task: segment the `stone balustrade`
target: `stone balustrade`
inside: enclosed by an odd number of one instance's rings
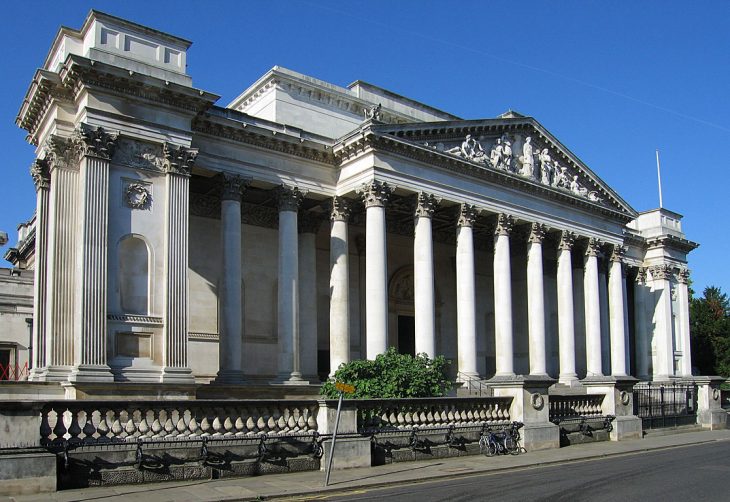
[[[428,398],[406,399],[370,399],[357,401],[358,419],[358,432],[366,433],[381,430],[395,430],[399,429],[458,426],[480,425],[486,422],[493,424],[506,424],[511,421],[510,414],[511,397],[476,397],[474,398]]]
[[[602,404],[605,396],[600,394],[594,395],[567,395],[565,396],[551,395],[549,399],[549,412],[550,420],[573,418],[577,417],[594,418],[602,417]]]
[[[297,434],[310,434],[317,431],[318,405],[316,401],[289,401],[267,400],[245,401],[199,401],[153,401],[137,402],[115,401],[61,401],[49,402],[42,408],[40,432],[42,446],[65,441],[71,444],[94,444],[143,440],[178,440],[202,438],[238,438],[264,435],[279,436]]]

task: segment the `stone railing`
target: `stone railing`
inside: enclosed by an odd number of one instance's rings
[[[375,431],[417,428],[459,426],[473,426],[485,423],[498,424],[506,424],[510,422],[510,413],[511,397],[476,397],[472,398],[428,398],[406,399],[366,399],[357,401],[357,432],[366,433]]]
[[[580,417],[589,418],[597,418],[602,416],[602,404],[605,396],[600,393],[595,395],[569,395],[565,396],[553,395],[549,395],[549,416],[551,421]]]
[[[142,402],[112,401],[57,401],[48,403],[42,408],[40,429],[41,445],[50,445],[65,440],[69,443],[94,444],[143,440],[178,440],[208,438],[232,438],[254,437],[263,435],[276,436],[314,433],[317,429],[318,405],[316,401],[288,401],[268,400],[244,401],[146,401]]]

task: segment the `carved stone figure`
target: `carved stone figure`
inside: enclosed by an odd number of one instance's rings
[[[553,162],[551,157],[547,148],[543,148],[537,157],[540,163],[541,183],[546,185],[550,185],[553,171]]]
[[[553,186],[559,188],[570,189],[570,180],[567,173],[567,168],[560,166],[556,161],[554,168],[554,173]]]
[[[501,138],[498,138],[490,153],[490,161],[494,168],[501,168],[501,161],[503,154],[503,147]]]
[[[574,175],[572,180],[570,183],[570,190],[575,194],[581,196],[587,196],[587,189],[581,185],[578,181],[578,176]]]
[[[460,145],[447,150],[446,153],[458,156],[476,162],[486,163],[487,159],[487,155],[480,142],[474,138],[469,134]]]
[[[531,143],[531,137],[528,136],[525,141],[522,148],[522,155],[519,159],[522,165],[520,172],[521,175],[532,178],[534,177],[534,158],[533,147]]]
[[[509,171],[511,170],[512,160],[513,154],[511,146],[511,142],[505,138],[503,138],[503,143],[502,160],[504,167],[504,169]]]
[[[381,110],[382,106],[379,102],[379,104],[373,106],[369,108],[364,109],[365,118],[375,120],[381,120]]]

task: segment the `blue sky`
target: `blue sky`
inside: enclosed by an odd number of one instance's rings
[[[13,245],[16,225],[30,217],[34,209],[34,189],[27,170],[35,154],[13,121],[35,70],[41,64],[60,25],[79,28],[91,7],[192,40],[187,65],[195,86],[222,96],[218,104],[224,105],[276,64],[343,86],[359,78],[466,118],[490,118],[510,109],[535,117],[640,212],[658,207],[655,148],[661,152],[664,207],[684,215],[683,226],[688,238],[702,244],[689,256],[695,290],[701,292],[706,285],[715,285],[730,293],[730,223],[730,99],[726,96],[730,85],[730,2],[643,1],[639,2],[580,1],[496,2],[375,1],[371,2],[276,0],[250,2],[198,1],[64,1],[4,2],[4,21],[0,37],[4,67],[0,87],[0,146],[3,153],[3,177],[0,201],[0,229],[8,232]]]

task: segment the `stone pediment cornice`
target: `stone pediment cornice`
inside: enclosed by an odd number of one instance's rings
[[[218,99],[217,95],[196,89],[93,60],[71,53],[58,73],[45,70],[38,70],[22,104],[15,123],[29,133],[28,141],[36,146],[39,141],[38,128],[47,110],[54,99],[72,103],[83,89],[99,89],[120,94],[179,109],[196,115],[208,108]]]
[[[338,165],[372,150],[386,151],[449,170],[565,203],[592,212],[596,212],[627,223],[635,218],[637,213],[601,181],[602,194],[616,196],[601,203],[577,196],[569,191],[542,184],[538,181],[523,177],[517,174],[485,166],[422,144],[426,136],[406,135],[395,134],[396,131],[439,130],[439,125],[447,124],[438,139],[447,139],[460,143],[464,138],[463,134],[471,128],[483,127],[496,135],[505,132],[499,126],[506,123],[512,126],[510,130],[516,130],[517,123],[522,122],[524,127],[532,124],[521,119],[496,119],[492,121],[462,121],[446,123],[433,123],[409,124],[405,126],[385,126],[369,121],[337,141],[333,149]],[[471,130],[477,134],[483,131]],[[592,172],[592,178],[598,179]]]
[[[663,248],[674,249],[683,253],[688,253],[699,247],[698,243],[670,234],[665,234],[659,236],[651,237],[646,239],[646,244],[649,249],[654,248]]]
[[[194,132],[225,139],[249,145],[260,148],[327,164],[334,165],[335,159],[330,146],[305,139],[299,135],[289,134],[284,130],[285,126],[274,124],[271,128],[227,119],[209,114],[203,114],[195,118],[191,126]]]

